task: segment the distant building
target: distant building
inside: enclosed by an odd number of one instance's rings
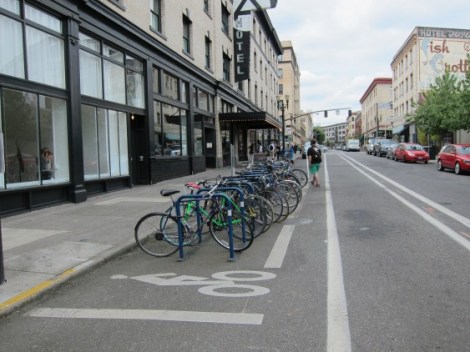
[[[362,115],[362,120],[361,129],[365,140],[379,136],[386,136],[390,137],[394,122],[393,118],[392,103],[392,78],[375,78],[371,83],[363,95],[360,100]]]
[[[288,141],[298,145],[300,145],[306,134],[305,124],[303,123],[304,119],[292,118],[301,114],[300,107],[300,71],[294,49],[291,41],[281,41],[283,53],[278,62],[279,72],[279,98],[284,100],[287,95],[289,98],[289,107],[285,110],[286,128],[286,134]]]
[[[415,126],[406,122],[406,116],[412,114],[416,108],[415,104],[421,99],[422,93],[429,89],[435,78],[443,75],[447,70],[463,78],[470,68],[467,55],[470,51],[470,29],[459,29],[424,27],[415,27],[394,57],[391,63],[391,68],[393,72],[393,133],[403,135],[404,140],[417,141],[417,132]],[[454,136],[448,136],[456,142],[470,141],[470,135],[463,131],[457,131]]]
[[[345,143],[346,140],[348,123],[346,122],[342,122],[344,123],[333,124],[335,125],[323,126],[321,127],[323,130],[325,134],[325,144],[333,145],[336,144],[341,144]]]

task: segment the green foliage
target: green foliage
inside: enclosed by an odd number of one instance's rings
[[[436,78],[434,84],[432,84],[429,90],[423,94],[424,99],[418,103],[418,107],[412,119],[420,130],[428,134],[434,134],[441,135],[447,132],[461,130],[470,131],[470,72],[466,72],[465,80],[459,80],[456,75],[447,72],[442,76]],[[468,58],[470,61],[470,54]]]
[[[323,143],[325,140],[325,134],[322,128],[320,127],[314,127],[312,131],[312,134],[315,139],[316,139],[318,144],[323,144]]]

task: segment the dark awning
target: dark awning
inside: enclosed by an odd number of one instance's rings
[[[274,117],[265,112],[240,112],[236,113],[219,113],[219,121],[234,124],[245,127],[248,129],[281,129],[282,127],[281,122]]]

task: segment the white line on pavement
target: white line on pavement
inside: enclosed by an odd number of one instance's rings
[[[375,179],[355,165],[352,164],[349,160],[345,159],[349,164],[376,184],[398,200],[420,215],[420,216],[440,230],[450,238],[461,245],[465,248],[470,251],[470,243],[467,239],[460,235],[455,231],[410,202],[399,195],[395,192],[387,188],[386,186]],[[432,206],[435,206],[430,203],[435,203],[422,196],[419,197],[412,195],[424,202]],[[407,193],[411,192],[406,187],[402,187],[394,182],[390,180],[389,182],[395,185],[400,188]],[[374,173],[381,177],[385,179],[386,178],[375,172]],[[368,171],[374,171],[364,166],[364,168],[369,169]],[[448,212],[452,213],[451,211],[444,207]],[[446,213],[444,213],[447,215],[452,216]]]
[[[328,276],[327,305],[327,317],[328,321],[327,328],[327,352],[333,352],[339,351],[346,352],[351,352],[351,342],[348,315],[347,304],[343,278],[341,254],[339,244],[338,235],[330,187],[326,159],[323,164],[324,167],[325,183],[328,242],[328,252],[327,256]]]
[[[50,318],[83,319],[104,319],[127,320],[145,320],[186,322],[209,323],[239,324],[250,325],[261,325],[264,315],[260,314],[234,313],[212,312],[183,311],[167,310],[106,309],[86,309],[64,308],[38,308],[32,310],[25,314],[25,316],[33,317]]]
[[[294,225],[284,225],[276,241],[266,262],[263,268],[281,268],[283,261],[285,257],[290,240],[295,227]]]

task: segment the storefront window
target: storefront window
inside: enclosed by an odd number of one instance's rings
[[[81,93],[85,95],[140,108],[145,108],[145,85],[144,66],[143,62],[129,55],[106,44],[102,44],[97,40],[80,32],[80,75]]]
[[[29,21],[28,25],[6,16],[0,14],[0,73],[29,80],[60,88],[65,88],[65,46],[62,34],[62,23],[59,19],[26,4],[24,8],[24,17]],[[1,7],[18,15],[22,14],[19,1],[7,1],[3,0],[0,4]],[[43,31],[43,26],[56,33]],[[24,50],[26,50],[26,62],[24,56]]]
[[[171,99],[178,100],[179,97],[178,92],[178,79],[172,76],[165,72],[162,72],[162,88],[163,90],[162,94],[166,97],[167,97]]]
[[[15,90],[3,89],[1,95],[4,114],[2,118],[4,127],[3,133],[5,156],[5,174],[0,188],[17,188],[44,184],[65,182],[69,182],[69,170],[67,120],[67,109],[65,100]]]
[[[145,107],[145,85],[143,71],[143,62],[140,61],[126,54],[126,75],[127,97],[127,104],[131,106],[143,108]]]
[[[127,139],[127,132],[126,113],[97,107],[82,105],[82,122],[83,144],[84,170],[85,180],[104,178],[129,175],[129,169]]]
[[[22,28],[21,23],[0,14],[0,73],[21,78],[25,78],[25,71],[24,66],[23,51]]]
[[[155,115],[154,116],[154,133],[155,147],[154,147],[156,156],[168,157],[188,156],[187,133],[187,126],[188,120],[187,115],[187,111],[167,104],[162,104],[155,101],[154,106]]]

